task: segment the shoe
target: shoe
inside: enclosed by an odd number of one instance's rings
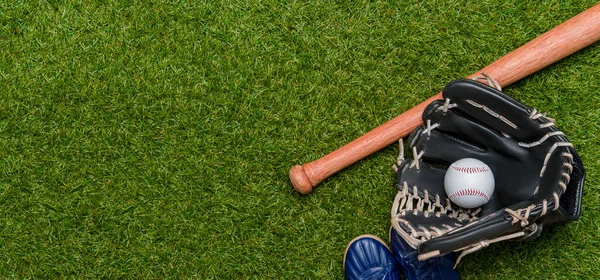
[[[459,275],[453,267],[457,258],[453,253],[433,258],[423,261],[419,261],[417,250],[409,246],[399,234],[392,228],[390,228],[390,241],[392,253],[396,261],[403,271],[404,275],[407,280],[459,280]]]
[[[401,274],[398,266],[394,259],[390,250],[380,238],[370,235],[361,235],[350,242],[347,247],[344,256],[344,273],[345,279],[352,280],[374,279],[399,280]]]

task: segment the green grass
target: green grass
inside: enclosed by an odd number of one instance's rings
[[[290,166],[317,159],[426,99],[451,80],[468,75],[594,4],[590,1],[381,1],[53,1],[0,1],[0,278],[218,278],[333,279],[342,277],[342,257],[346,243],[359,234],[370,233],[385,237],[389,224],[389,211],[395,192],[393,166],[398,148],[392,145],[323,182],[310,196],[295,194],[287,177]],[[593,279],[600,275],[600,203],[598,171],[600,167],[600,97],[600,44],[596,44],[506,89],[508,94],[551,115],[577,148],[589,173],[580,221],[549,228],[535,242],[496,244],[466,257],[458,268],[463,279]]]

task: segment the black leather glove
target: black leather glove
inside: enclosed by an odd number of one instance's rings
[[[426,108],[423,114],[424,125],[416,129],[408,139],[408,147],[413,151],[413,159],[398,158],[398,192],[392,210],[392,226],[408,244],[418,249],[419,259],[423,260],[455,251],[464,251],[462,255],[481,249],[491,243],[511,239],[525,239],[539,236],[543,225],[574,220],[579,217],[585,173],[582,163],[573,146],[550,118],[504,94],[499,90],[472,80],[456,80],[447,85],[443,92],[443,100],[435,101]],[[444,176],[449,164],[463,158],[474,158],[482,161],[489,166],[495,176],[495,190],[487,203],[476,209],[460,208],[449,200],[444,190]]]

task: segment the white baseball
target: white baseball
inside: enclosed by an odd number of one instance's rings
[[[488,202],[494,191],[495,185],[494,176],[491,170],[486,164],[479,160],[472,158],[464,158],[451,164],[445,175],[444,182],[446,194],[451,201],[459,206],[466,208],[476,208]]]

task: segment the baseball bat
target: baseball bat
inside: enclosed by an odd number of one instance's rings
[[[594,43],[600,39],[600,4],[595,5],[506,55],[468,77],[470,78],[485,73],[499,83],[501,87],[507,86]],[[410,134],[415,128],[422,124],[421,116],[425,107],[434,100],[441,99],[443,95],[439,93],[434,96],[340,148],[314,161],[300,165],[293,166],[290,170],[289,177],[296,191],[302,194],[309,194],[315,186],[328,177],[362,159]]]

